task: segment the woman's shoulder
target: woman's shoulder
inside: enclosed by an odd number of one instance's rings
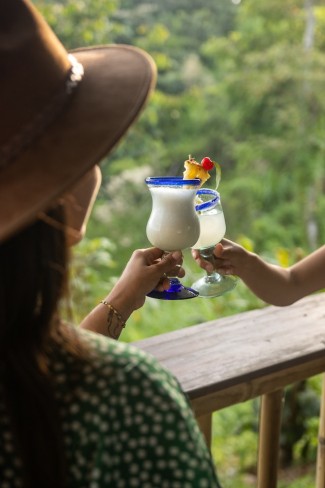
[[[156,358],[133,345],[114,340],[84,329],[78,329],[79,336],[89,345],[94,363],[96,363],[117,368],[120,379],[130,376],[138,380],[143,379],[147,379],[153,383],[168,385],[169,384],[178,389],[179,385],[177,381],[174,377]]]
[[[108,387],[110,391],[118,384],[137,384],[144,383],[145,387],[154,387],[158,390],[164,391],[169,390],[180,390],[179,384],[172,374],[166,369],[151,355],[132,345],[114,340],[84,329],[73,327],[70,331],[70,336],[74,344],[79,344],[80,354],[73,352],[63,345],[58,348],[52,358],[52,364],[56,379],[61,371],[62,385],[67,377],[77,383],[94,386],[96,385],[101,389]]]
[[[218,486],[212,461],[187,400],[176,378],[153,357],[132,345],[112,340],[87,330],[75,329],[73,333],[77,342],[82,343],[88,351],[86,359],[79,364],[69,355],[64,359],[66,379],[63,377],[58,389],[60,406],[63,413],[66,438],[71,439],[80,436],[91,443],[93,439],[101,438],[88,452],[96,452],[102,444],[109,447],[110,456],[103,454],[110,464],[100,468],[112,481],[123,478],[126,486],[141,486],[141,481],[136,477],[140,474],[150,480],[156,480],[155,486],[161,486],[167,475],[171,486],[183,486],[214,487]],[[116,466],[111,466],[111,459],[119,460]],[[168,462],[173,469],[166,471]]]
[[[75,331],[76,336],[87,349],[89,353],[89,358],[90,362],[96,362],[108,364],[115,364],[121,367],[131,363],[135,365],[143,363],[154,364],[158,364],[154,358],[154,357],[146,353],[140,349],[132,345],[106,337],[98,333],[77,327]]]

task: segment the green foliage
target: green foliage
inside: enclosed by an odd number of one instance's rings
[[[281,461],[283,466],[290,466],[295,459],[300,459],[305,462],[316,459],[318,420],[320,405],[320,396],[311,387],[311,383],[303,381],[290,386],[286,388],[285,401],[283,412],[282,421],[283,427],[280,441],[281,451]]]
[[[70,275],[72,286],[70,291],[71,295],[71,302],[73,306],[74,319],[76,323],[80,322],[87,314],[103,297],[103,289],[113,285],[115,278],[107,276],[109,270],[114,274],[117,264],[113,257],[116,247],[111,241],[104,237],[90,240],[86,238],[77,246],[73,250],[73,264]]]
[[[314,488],[315,484],[315,481],[313,473],[312,474],[302,475],[304,476],[298,478],[297,474],[292,477],[289,481],[285,480],[284,482],[280,482],[279,487],[280,488]],[[299,472],[298,470],[298,474],[299,476]]]
[[[34,2],[46,18],[49,23],[54,29],[57,35],[66,48],[70,49],[89,45],[104,44],[111,42],[115,34],[116,27],[109,20],[109,16],[117,9],[117,0],[67,0],[38,0]]]
[[[216,412],[213,416],[213,447],[212,451],[217,464],[220,468],[220,478],[226,480],[224,486],[233,486],[234,480],[233,478],[238,476],[238,472],[250,471],[256,465],[257,448],[258,436],[257,432],[258,404],[256,401],[250,401]]]

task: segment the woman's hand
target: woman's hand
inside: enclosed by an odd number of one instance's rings
[[[126,320],[133,311],[143,306],[147,294],[154,289],[163,290],[168,288],[170,283],[166,275],[183,277],[186,273],[181,266],[183,261],[182,252],[176,251],[165,255],[163,251],[157,248],[149,248],[134,251],[121,276],[112,290],[106,299],[106,301],[112,304],[121,314]]]
[[[149,248],[134,251],[121,276],[111,291],[104,300],[108,306],[112,306],[119,313],[119,318],[114,317],[114,324],[112,318],[107,319],[108,311],[107,307],[101,303],[90,312],[81,323],[81,327],[116,339],[118,338],[126,321],[133,311],[143,306],[147,294],[155,288],[159,290],[169,289],[169,280],[166,275],[183,277],[186,274],[182,266],[183,259],[181,251],[175,251],[166,255],[163,251],[157,248]]]

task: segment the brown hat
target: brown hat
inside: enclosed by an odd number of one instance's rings
[[[80,49],[68,53],[43,18],[28,0],[1,0],[0,15],[0,242],[36,218],[39,211],[44,210],[111,150],[135,120],[153,87],[156,71],[152,60],[145,52],[133,47],[122,45],[111,45]]]

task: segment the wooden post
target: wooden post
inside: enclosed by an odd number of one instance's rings
[[[212,413],[211,413],[200,416],[196,419],[202,432],[204,436],[209,449],[211,449],[212,431]]]
[[[281,420],[283,396],[283,390],[280,389],[273,392],[265,394],[261,398],[260,416],[259,437],[259,447],[257,473],[257,488],[276,488],[277,484],[278,465],[279,457],[279,445],[281,425]]]
[[[317,458],[316,471],[316,488],[325,488],[325,374],[323,374],[322,388],[321,403],[319,423],[318,440]]]

